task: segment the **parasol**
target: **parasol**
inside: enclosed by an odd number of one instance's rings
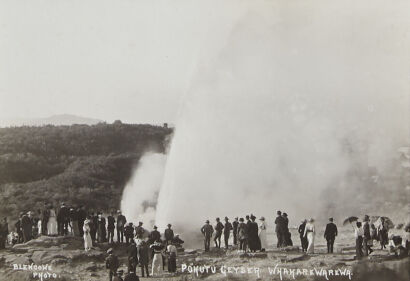
[[[343,223],[344,226],[350,223],[350,225],[353,221],[354,222],[358,220],[358,217],[353,216],[349,216],[351,217],[346,218]]]
[[[375,226],[377,227],[381,225],[381,220],[383,217],[385,224],[385,225],[388,229],[392,229],[395,226],[393,222],[389,217],[381,216],[372,216],[374,223]]]

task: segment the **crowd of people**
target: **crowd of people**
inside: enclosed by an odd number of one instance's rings
[[[212,237],[216,248],[221,248],[221,236],[224,235],[225,249],[229,247],[228,243],[231,231],[233,232],[233,244],[238,246],[238,251],[243,252],[248,252],[265,251],[267,247],[266,234],[267,225],[264,217],[261,216],[259,226],[254,215],[246,215],[245,219],[236,217],[232,223],[229,222],[229,218],[225,217],[225,226],[217,217],[215,227],[210,224],[209,220],[206,220],[205,225],[201,228],[201,232],[204,237],[204,244],[205,252],[209,251]],[[374,252],[372,248],[374,241],[378,241],[384,250],[387,245],[389,251],[399,256],[406,256],[410,254],[410,226],[405,227],[406,234],[404,238],[397,235],[388,236],[389,226],[381,216],[377,228],[370,220],[369,216],[365,215],[363,222],[355,221],[354,228],[356,242],[355,246],[357,260]],[[289,228],[289,220],[287,214],[277,210],[277,216],[275,219],[275,231],[277,239],[276,247],[279,249],[285,247],[294,246]],[[300,240],[301,250],[308,254],[315,254],[314,246],[316,231],[315,226],[315,222],[312,217],[311,219],[302,221],[298,228]],[[338,229],[332,217],[326,225],[324,232],[324,238],[327,243],[327,253],[333,253],[335,240],[338,234]]]
[[[136,272],[139,265],[142,277],[157,276],[162,274],[167,266],[167,272],[175,273],[177,269],[177,254],[183,249],[182,245],[184,241],[172,230],[172,225],[168,224],[162,235],[156,226],[150,231],[144,228],[142,221],[136,225],[127,221],[126,217],[119,210],[103,216],[103,212],[87,212],[83,206],[73,207],[62,203],[57,210],[50,204],[44,204],[44,208],[35,214],[33,212],[21,213],[19,218],[15,225],[15,232],[12,236],[12,244],[28,242],[32,239],[41,235],[56,236],[74,236],[83,237],[85,251],[89,251],[98,243],[125,244],[127,248],[127,274],[123,280],[122,276],[125,272],[119,269],[119,261],[112,248],[107,251],[106,267],[108,271],[110,281],[127,281],[140,280]],[[225,250],[229,248],[231,232],[233,236],[233,243],[237,248],[239,252],[264,252],[267,248],[267,225],[264,217],[260,217],[259,224],[253,214],[240,218],[236,217],[232,223],[227,216],[222,223],[220,218],[216,218],[214,227],[207,219],[201,230],[204,240],[205,253],[209,251],[212,239],[216,248],[221,248],[221,240],[223,236]],[[371,223],[369,218],[366,214],[362,222],[356,221],[352,224],[356,241],[356,257],[359,259],[372,253],[374,241],[379,241],[382,250],[387,248],[398,256],[408,255],[410,246],[410,226],[404,227],[408,236],[402,237],[392,235],[389,239],[389,227],[382,216],[378,225]],[[278,210],[274,228],[277,239],[276,247],[280,249],[293,245],[287,214]],[[314,219],[305,220],[301,222],[298,228],[301,250],[308,254],[313,254],[316,232]],[[338,234],[338,228],[331,217],[324,230],[324,238],[327,242],[327,253],[333,253],[335,240]],[[0,224],[0,249],[4,248],[9,232],[7,217]]]

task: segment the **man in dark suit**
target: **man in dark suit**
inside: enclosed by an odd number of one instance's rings
[[[44,206],[42,211],[41,212],[41,218],[40,216],[41,222],[41,234],[43,235],[47,235],[48,231],[47,230],[47,224],[49,219],[50,213],[50,209],[49,211],[48,204],[46,203],[44,203]]]
[[[284,239],[283,235],[285,227],[285,221],[283,217],[282,218],[282,213],[281,211],[277,211],[277,217],[275,220],[275,226],[276,224],[275,230],[277,237],[277,248],[279,248],[283,247],[284,243]]]
[[[174,238],[174,232],[171,227],[173,226],[170,224],[168,224],[167,227],[168,227],[165,231],[164,233],[165,239],[167,245],[171,243]]]
[[[224,225],[221,223],[219,218],[216,218],[215,235],[214,240],[215,246],[216,248],[220,248],[222,232],[223,228],[224,230]]]
[[[307,250],[308,245],[308,241],[304,234],[305,229],[307,221],[306,219],[299,225],[298,232],[300,237],[302,250],[304,252],[308,251]]]
[[[237,236],[239,221],[238,222],[238,217],[236,217],[232,224],[233,230],[233,238],[234,242],[233,240],[234,245],[237,245]]]
[[[201,232],[204,236],[204,240],[205,252],[209,251],[210,249],[210,241],[213,234],[214,230],[212,226],[211,224],[210,226],[209,220],[206,220],[205,225],[201,228]]]
[[[372,242],[370,230],[370,226],[369,224],[370,220],[368,215],[365,215],[363,221],[363,231],[364,233],[363,238],[363,242],[364,256],[367,256],[373,252],[373,251],[371,248],[371,242]]]
[[[325,232],[324,233],[324,237],[327,241],[327,252],[329,253],[333,253],[333,248],[336,235],[337,237],[338,232],[337,227],[333,222],[333,218],[329,218],[329,222],[326,226]]]
[[[224,234],[224,236],[225,248],[228,249],[228,244],[229,240],[230,232],[233,228],[231,223],[229,222],[229,218],[227,217],[225,217]]]
[[[127,221],[125,216],[123,215],[122,214],[120,210],[118,210],[117,213],[118,217],[117,215],[117,242],[119,243],[123,243],[124,241],[124,229]]]

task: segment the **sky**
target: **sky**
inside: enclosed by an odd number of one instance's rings
[[[197,64],[197,59],[202,50],[210,51],[219,41],[218,36],[223,36],[223,27],[233,21],[237,9],[231,1],[216,5],[217,1],[200,2],[190,1],[162,1],[152,0],[146,1],[124,0],[119,1],[101,0],[48,0],[28,1],[24,0],[10,1],[0,1],[0,118],[37,118],[66,113],[112,121],[118,119],[128,122],[146,122],[150,123],[175,121],[182,95],[186,91]],[[215,32],[214,40],[205,41],[206,36]]]
[[[307,0],[286,1],[282,0],[271,1],[211,0],[203,1],[181,0],[120,0],[1,0],[0,7],[0,119],[23,118],[38,118],[67,113],[110,121],[120,119],[126,122],[145,123],[175,122],[184,96],[190,88],[194,78],[213,56],[223,49],[229,34],[238,20],[253,10],[261,11],[269,3],[275,15],[284,19],[302,17],[297,26],[290,26],[294,36],[315,36],[315,45],[306,46],[316,53],[326,48],[328,34],[303,34],[303,25],[314,19],[316,13],[324,13],[322,2]],[[382,38],[376,38],[380,48],[392,51],[391,69],[398,70],[397,65],[403,66],[403,58],[408,59],[405,46],[394,46],[408,42],[409,33],[403,33],[403,26],[410,26],[402,11],[410,7],[407,1],[395,1],[395,6],[386,17],[380,8],[383,4],[390,5],[388,1],[377,0],[378,5],[369,6],[367,18],[354,24],[363,24],[373,39],[377,30],[366,24],[366,19],[379,18],[382,26],[393,29],[391,35],[385,42]],[[355,8],[363,12],[363,5],[354,1],[333,1],[334,5],[326,5],[329,19],[336,13],[354,14]],[[364,36],[362,42],[366,42],[366,34],[355,34],[352,29],[352,38]],[[410,83],[397,74],[397,84]],[[339,22],[335,16],[335,25],[346,25],[347,30],[351,23]],[[397,26],[402,26],[398,33],[394,31]],[[356,58],[347,53],[350,60]],[[269,10],[264,13],[269,15]]]

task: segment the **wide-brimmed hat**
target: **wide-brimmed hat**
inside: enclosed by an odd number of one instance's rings
[[[240,218],[239,221],[243,222],[245,220],[242,218]]]
[[[113,253],[113,249],[111,248],[110,247],[107,251],[108,255],[109,254]]]
[[[155,229],[159,228],[155,225],[152,227]]]
[[[124,272],[124,270],[117,270],[117,274],[118,274],[122,275]]]
[[[143,221],[142,223],[140,220],[139,225],[143,225]]]
[[[84,222],[84,224],[89,224],[90,222],[87,218]]]
[[[263,216],[259,219],[263,221],[266,219],[263,217]]]
[[[315,219],[311,218],[310,217],[309,222],[314,222],[314,220]]]
[[[283,213],[282,215],[286,217],[288,216],[287,213]]]
[[[249,217],[253,220],[257,218],[253,215],[252,215]]]
[[[121,211],[119,210],[117,210],[117,213],[121,213]]]

